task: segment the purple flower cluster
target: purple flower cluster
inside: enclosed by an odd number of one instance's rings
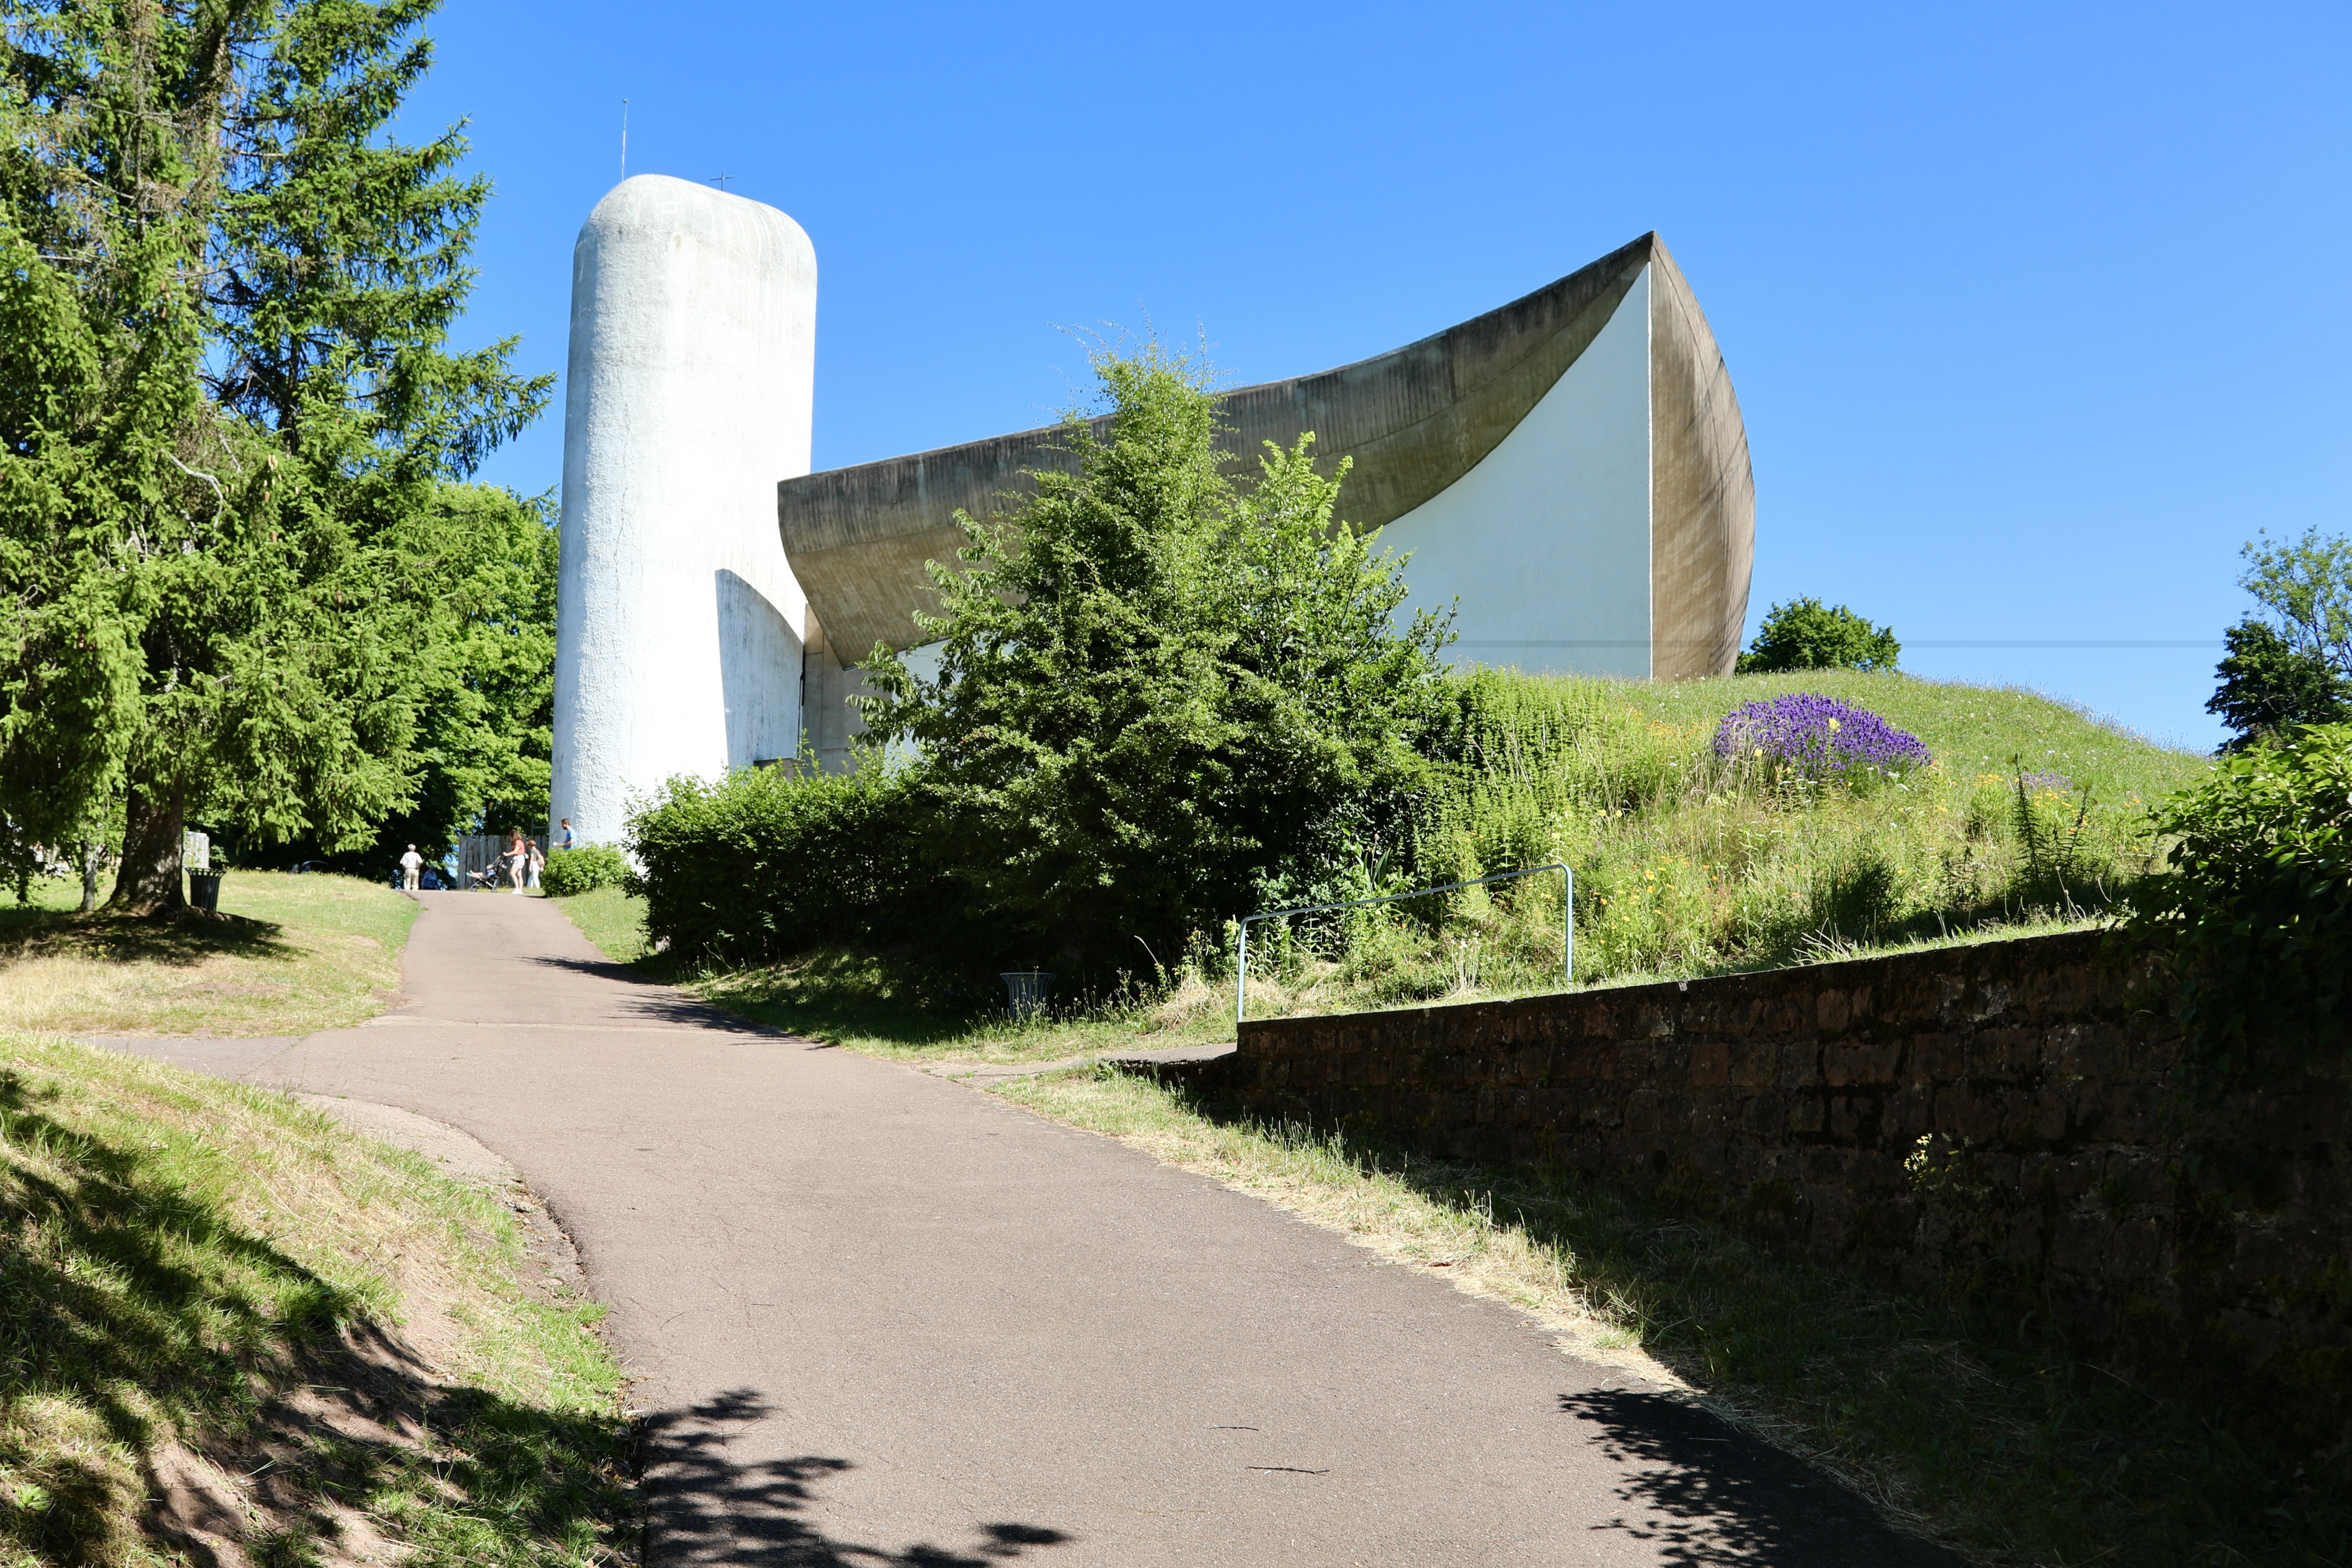
[[[2073,788],[2072,781],[2065,775],[2051,771],[2026,772],[2021,775],[2021,782],[2028,789],[2033,791],[2050,791],[2063,794],[2071,792]]]
[[[1822,695],[1799,692],[1746,704],[1723,717],[1713,742],[1716,755],[1728,762],[1759,762],[1817,781],[1858,782],[1872,775],[1895,773],[1927,763],[1931,756],[1923,742],[1874,713]]]

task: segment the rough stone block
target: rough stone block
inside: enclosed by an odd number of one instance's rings
[[[1731,1047],[1718,1040],[1696,1043],[1691,1047],[1688,1058],[1688,1082],[1697,1086],[1717,1086],[1731,1082]]]

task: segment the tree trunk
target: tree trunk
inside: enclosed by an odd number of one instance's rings
[[[182,871],[185,787],[176,780],[152,786],[133,785],[129,794],[125,832],[115,887],[107,907],[110,912],[133,915],[175,913],[185,908]]]

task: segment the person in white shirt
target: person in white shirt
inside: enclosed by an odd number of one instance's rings
[[[411,843],[399,861],[403,873],[403,887],[408,890],[418,890],[420,884],[420,876],[423,860],[415,845]]]

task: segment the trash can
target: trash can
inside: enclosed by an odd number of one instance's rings
[[[222,877],[218,872],[190,872],[188,878],[190,901],[194,907],[207,911],[217,912],[219,893]]]
[[[1049,972],[1034,971],[1030,972],[1003,972],[999,975],[1007,987],[1010,1013],[1014,1021],[1023,1021],[1043,1013],[1052,987],[1058,975]]]

